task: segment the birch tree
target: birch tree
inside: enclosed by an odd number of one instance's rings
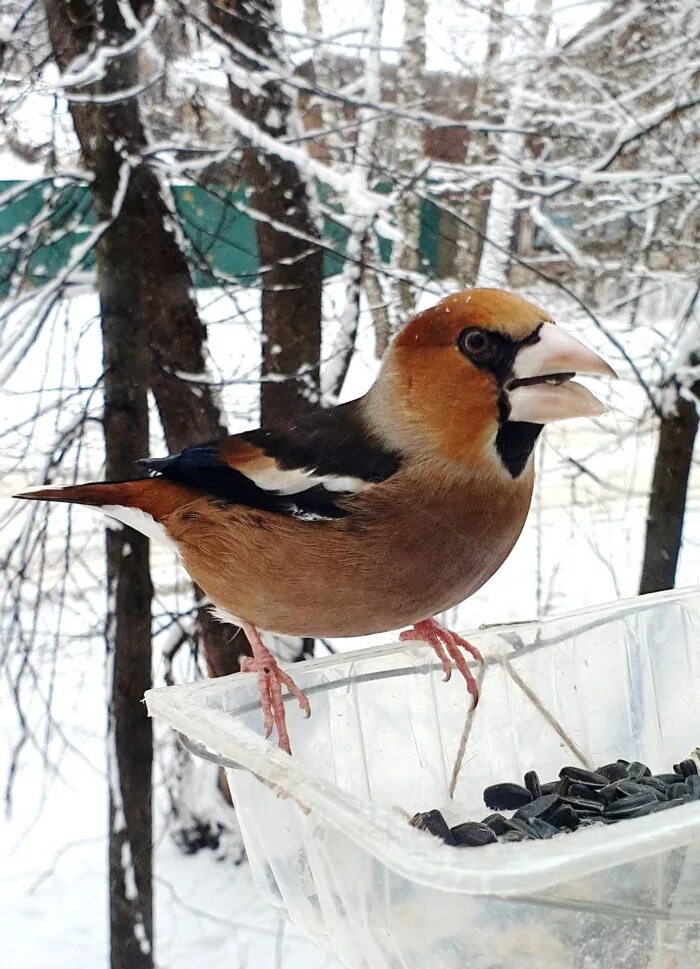
[[[353,351],[359,318],[362,283],[368,284],[375,308],[374,317],[380,344],[389,339],[388,327],[384,326],[385,315],[380,311],[383,297],[376,271],[366,268],[366,263],[375,253],[372,235],[374,227],[375,211],[365,208],[353,213],[354,202],[350,197],[346,222],[348,233],[343,271],[344,304],[338,320],[338,332],[323,371],[323,389],[330,399],[337,398],[342,388]],[[356,187],[362,192],[368,191],[377,172],[375,153],[379,114],[374,106],[381,100],[381,43],[385,0],[370,0],[370,25],[367,35],[367,50],[364,68],[363,87],[364,100],[368,106],[358,109],[356,142],[345,150],[346,163],[352,172]]]
[[[474,174],[466,179],[465,217],[459,228],[457,253],[455,261],[455,275],[460,284],[465,286],[475,282],[479,268],[488,211],[488,200],[483,198],[484,186],[483,176]],[[477,78],[474,102],[475,110],[490,120],[494,120],[494,106],[492,102],[494,94],[493,72],[501,55],[504,30],[504,0],[491,0],[489,5],[485,56]],[[468,140],[465,163],[467,172],[484,169],[489,161],[493,160],[494,154],[486,131],[473,130]]]
[[[393,175],[396,181],[394,214],[396,229],[392,266],[396,272],[393,287],[393,308],[403,320],[410,315],[415,305],[414,287],[410,277],[419,267],[420,211],[420,196],[416,185],[427,174],[422,148],[422,125],[404,114],[398,117],[396,124],[396,160]],[[396,99],[398,108],[411,111],[420,106],[425,98],[426,24],[427,0],[404,0],[404,38],[396,79]]]
[[[526,40],[516,46],[518,64],[514,67],[515,75],[508,92],[508,105],[505,117],[504,131],[500,139],[494,164],[497,172],[503,170],[503,176],[495,178],[492,187],[484,233],[484,239],[476,284],[482,286],[507,287],[510,258],[519,193],[517,187],[517,169],[524,159],[526,139],[522,129],[527,115],[523,101],[534,70],[550,29],[552,9],[551,0],[535,0],[534,12]]]

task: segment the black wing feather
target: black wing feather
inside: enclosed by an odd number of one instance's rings
[[[282,469],[300,468],[315,470],[318,474],[356,477],[369,482],[381,482],[393,475],[400,465],[400,455],[382,445],[367,429],[357,411],[357,401],[331,408],[318,410],[286,426],[257,429],[240,434],[242,439],[260,448],[267,455],[275,458]]]
[[[375,483],[385,480],[397,471],[400,463],[399,455],[386,449],[370,437],[350,405],[343,405],[309,415],[286,427],[262,428],[240,434],[240,438],[274,459],[282,470],[301,469],[323,475],[348,476]],[[148,458],[137,462],[152,472],[192,488],[221,501],[288,515],[329,519],[344,517],[349,513],[346,502],[338,502],[348,494],[317,484],[294,494],[285,494],[261,487],[220,457],[219,447],[222,442],[212,441],[185,449],[178,454],[164,458]]]

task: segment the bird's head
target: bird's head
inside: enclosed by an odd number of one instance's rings
[[[411,319],[395,338],[384,358],[380,375],[370,395],[374,410],[381,408],[384,424],[395,443],[428,452],[435,447],[443,457],[471,465],[491,458],[515,478],[523,471],[543,424],[575,417],[593,417],[604,413],[605,407],[591,392],[571,379],[579,374],[615,377],[614,371],[603,359],[554,322],[549,314],[534,304],[504,290],[481,288],[455,293]]]

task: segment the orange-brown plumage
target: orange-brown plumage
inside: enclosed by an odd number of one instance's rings
[[[377,381],[365,397],[285,426],[259,429],[187,449],[179,455],[143,462],[157,476],[131,482],[74,486],[57,492],[40,490],[26,496],[100,505],[106,512],[151,534],[150,526],[134,518],[135,509],[150,515],[176,547],[186,568],[223,615],[239,617],[254,649],[268,727],[274,718],[286,747],[278,675],[254,628],[307,636],[353,636],[415,624],[430,630],[425,620],[470,596],[501,566],[519,536],[529,509],[534,477],[532,451],[542,425],[550,420],[601,413],[597,400],[569,379],[575,372],[612,374],[602,360],[556,326],[545,311],[515,295],[498,290],[476,289],[455,294],[410,320],[387,350]],[[444,647],[470,681],[455,644],[436,635],[430,640],[449,669]]]
[[[203,498],[174,511],[162,520],[177,545],[187,570],[219,607],[262,628],[303,636],[357,636],[411,624],[446,609],[473,593],[493,574],[511,550],[523,526],[529,507],[533,481],[532,472],[522,476],[513,490],[494,485],[486,479],[461,483],[436,482],[426,474],[407,471],[353,500],[353,514],[326,522],[306,521],[233,504],[220,507]]]
[[[95,482],[58,488],[54,486],[32,489],[19,496],[32,499],[74,503],[101,508],[112,506],[121,506],[140,509],[153,517],[156,521],[161,522],[176,510],[186,507],[189,503],[201,499],[201,492],[162,478],[145,478],[120,482]]]

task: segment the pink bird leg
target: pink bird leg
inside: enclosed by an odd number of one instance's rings
[[[277,730],[279,747],[291,755],[290,743],[286,723],[286,718],[282,694],[282,685],[286,686],[288,692],[296,698],[306,717],[310,716],[310,705],[306,696],[296,685],[290,676],[281,669],[277,661],[264,644],[255,626],[246,622],[241,622],[241,626],[249,642],[253,652],[253,657],[243,657],[240,666],[242,672],[255,672],[257,676],[266,738],[270,737],[274,726]]]
[[[445,682],[450,679],[452,670],[450,660],[452,659],[465,680],[469,694],[473,697],[473,708],[477,704],[479,696],[478,685],[464,658],[463,651],[468,653],[478,662],[483,664],[483,658],[479,650],[462,637],[440,625],[433,617],[416,623],[410,630],[403,631],[400,635],[400,641],[424,641],[434,649],[443,666]]]

